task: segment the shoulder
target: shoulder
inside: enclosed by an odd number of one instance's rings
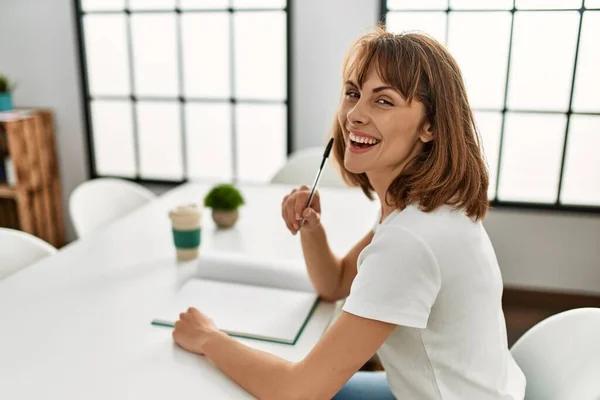
[[[359,269],[365,263],[369,264],[376,263],[383,270],[385,265],[394,266],[400,263],[405,265],[410,264],[426,264],[437,270],[437,261],[433,252],[428,244],[420,235],[409,228],[393,221],[386,222],[378,227],[371,242],[361,253],[358,259],[358,265]]]
[[[467,216],[464,211],[457,210],[449,206],[443,206],[431,211],[424,211],[414,204],[401,211],[397,212],[395,216],[386,221],[386,228],[390,228],[393,226],[399,226],[409,231],[422,239],[427,243],[436,242],[439,240],[449,241],[471,231],[479,231],[482,226],[481,221],[475,221]]]

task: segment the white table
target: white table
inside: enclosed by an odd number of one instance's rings
[[[171,191],[126,217],[67,246],[58,253],[0,281],[0,399],[171,399],[180,396],[207,399],[224,399],[251,398],[248,393],[229,379],[204,358],[187,353],[173,344],[170,329],[151,326],[150,322],[156,313],[194,271],[194,263],[177,264],[167,214],[173,206],[192,201],[201,202],[209,186],[201,184],[186,184]],[[287,232],[280,213],[281,200],[292,188],[285,186],[241,186],[246,202],[236,227],[228,231],[216,231],[208,212],[203,217],[202,251],[228,251],[277,260],[302,259],[299,237]],[[320,189],[324,221],[332,248],[342,255],[373,226],[377,204],[369,201],[358,189],[322,189]],[[295,346],[249,341],[244,342],[291,360],[301,360],[319,339],[333,312],[332,303],[321,303]]]

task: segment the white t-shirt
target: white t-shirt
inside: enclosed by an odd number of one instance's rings
[[[412,399],[424,400],[435,399],[451,400],[523,399],[526,383],[524,375],[513,359],[508,349],[505,322],[501,304],[503,285],[501,275],[493,247],[481,222],[474,222],[463,213],[444,206],[430,213],[423,212],[416,206],[409,206],[402,211],[396,210],[377,226],[373,240],[360,254],[358,260],[358,273],[353,282],[350,294],[343,307],[344,311],[361,317],[388,322],[398,325],[378,351],[378,355],[386,371],[391,390],[399,400]]]

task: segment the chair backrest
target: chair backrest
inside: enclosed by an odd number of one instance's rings
[[[53,246],[39,238],[30,234],[17,230],[5,228],[0,228],[0,280],[43,258],[53,254],[57,251]]]
[[[98,228],[127,214],[156,197],[151,191],[138,184],[126,180],[110,178],[99,178],[82,183],[72,193],[69,199],[69,210],[71,219],[77,234],[82,236]]]
[[[567,399],[590,400],[600,400],[600,308],[580,308],[563,312],[550,317],[538,323],[524,334],[511,348],[511,352],[527,379],[526,394],[525,398],[529,400],[563,400]]]
[[[311,186],[315,178],[322,159],[324,149],[321,147],[313,147],[296,151],[290,155],[287,161],[271,179],[271,183],[276,183],[296,185],[304,185]],[[332,161],[330,156],[324,168],[320,179],[319,186],[328,187],[348,187],[334,166],[330,165]]]

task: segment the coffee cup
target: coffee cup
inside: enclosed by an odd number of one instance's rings
[[[171,221],[173,239],[177,254],[178,261],[186,261],[194,259],[198,256],[201,239],[201,226],[202,208],[197,204],[184,204],[173,209],[168,213]]]

